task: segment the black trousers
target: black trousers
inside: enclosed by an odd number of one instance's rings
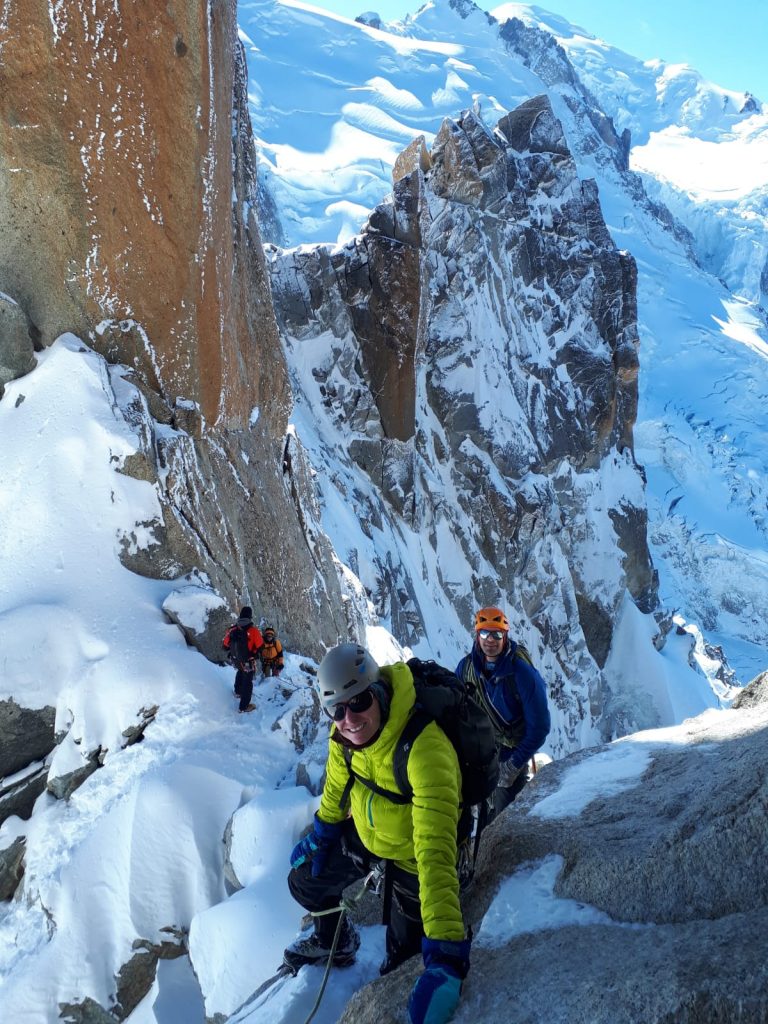
[[[253,690],[253,685],[255,670],[247,671],[238,668],[236,675],[234,687],[234,691],[240,698],[239,710],[243,711],[247,708],[251,701]]]
[[[377,860],[362,844],[353,823],[350,818],[344,825],[342,840],[331,848],[323,872],[317,877],[311,876],[311,862],[306,862],[296,869],[292,869],[288,877],[288,886],[293,898],[310,913],[338,906],[344,889],[352,883],[365,877]],[[389,970],[421,951],[421,941],[424,933],[421,917],[418,876],[387,861],[386,866],[392,896],[386,934],[387,965]],[[315,929],[319,939],[330,948],[340,914],[336,913],[314,918]]]

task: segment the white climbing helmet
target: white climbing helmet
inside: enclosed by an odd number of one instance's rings
[[[357,643],[346,643],[333,648],[325,655],[320,664],[317,679],[321,704],[326,710],[338,703],[346,701],[363,692],[380,679],[379,667],[367,650]]]

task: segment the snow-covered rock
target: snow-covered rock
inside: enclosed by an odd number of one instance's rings
[[[455,1019],[456,1024],[533,1024],[544,1019],[554,1024],[674,1021],[678,1024],[707,1020],[763,1022],[768,1019],[768,971],[760,939],[768,927],[768,865],[753,853],[766,845],[768,774],[764,755],[768,704],[736,711],[708,712],[674,729],[640,733],[607,746],[586,750],[543,768],[510,808],[485,831],[467,914],[475,927],[471,969]],[[394,974],[357,993],[348,1004],[339,1024],[396,1024],[421,965],[417,957]]]
[[[374,209],[363,232],[344,247],[274,251],[271,263],[275,302],[295,376],[297,432],[316,460],[332,457],[346,472],[319,484],[324,509],[340,501],[352,502],[361,521],[371,520],[365,537],[333,528],[334,516],[324,518],[337,553],[357,572],[381,614],[405,642],[458,662],[475,604],[499,601],[516,612],[516,627],[544,670],[561,715],[552,749],[571,749],[594,726],[610,734],[619,720],[605,715],[612,680],[603,674],[626,589],[644,614],[656,607],[655,579],[646,544],[642,478],[631,454],[637,380],[634,263],[614,246],[605,228],[593,183],[579,180],[559,123],[544,96],[511,111],[492,132],[471,111],[441,127],[427,159],[415,148],[395,183],[391,200]],[[416,550],[422,569],[418,586],[411,567]],[[671,720],[661,708],[645,724]]]

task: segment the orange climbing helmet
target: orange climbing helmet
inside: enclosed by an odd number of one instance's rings
[[[509,631],[509,622],[504,612],[499,607],[487,607],[481,609],[476,613],[475,620],[475,632],[484,629]]]

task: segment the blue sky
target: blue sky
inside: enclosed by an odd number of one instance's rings
[[[640,3],[623,3],[619,0],[552,0],[538,5],[561,15],[595,35],[637,57],[644,59],[658,57],[670,63],[689,63],[705,77],[725,88],[751,92],[764,102],[768,102],[768,18],[764,0],[735,0],[730,4],[717,0],[644,0]],[[418,9],[422,0],[308,0],[306,1],[351,18],[364,11],[377,10],[383,20],[394,20]],[[501,0],[481,1],[478,5],[489,10],[500,4]]]

